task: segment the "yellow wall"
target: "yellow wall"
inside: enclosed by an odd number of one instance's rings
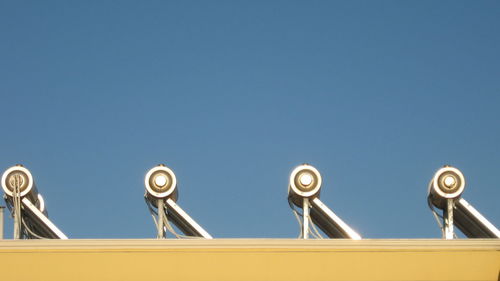
[[[500,239],[456,240],[451,241],[437,240],[303,240],[281,239],[216,239],[212,240],[38,240],[25,241],[0,240],[0,267],[2,271],[0,280],[80,280],[498,280],[500,269]]]

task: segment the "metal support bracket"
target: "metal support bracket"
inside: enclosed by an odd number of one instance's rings
[[[179,205],[175,203],[175,201],[170,198],[168,198],[165,203],[168,211],[167,214],[168,219],[172,220],[177,227],[181,230],[187,235],[208,239],[212,239],[212,236],[204,229],[182,209]]]
[[[303,198],[303,216],[302,233],[302,237],[303,239],[307,239],[309,238],[310,228],[309,221],[310,223],[310,208],[309,199],[307,198]]]
[[[448,240],[453,239],[454,237],[454,231],[453,216],[453,212],[454,200],[452,199],[447,199],[446,204],[446,209],[445,209],[443,218],[444,220],[444,238]]]
[[[166,238],[165,228],[164,213],[164,199],[157,199],[158,212],[157,219],[157,239],[161,239]]]
[[[37,227],[41,233],[41,235],[48,238],[57,239],[68,239],[68,237],[51,222],[46,215],[42,213],[27,197],[22,199],[22,204],[24,208],[26,215]]]

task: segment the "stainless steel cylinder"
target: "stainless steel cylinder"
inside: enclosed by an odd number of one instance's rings
[[[434,176],[430,182],[428,191],[428,195],[430,198],[433,205],[441,209],[445,208],[447,199],[451,199],[458,200],[463,192],[465,187],[465,179],[461,171],[456,168],[449,166],[444,166],[437,171]]]
[[[291,173],[289,181],[288,196],[291,197],[293,203],[298,206],[302,207],[303,198],[310,198],[319,197],[322,180],[321,176],[318,170],[312,166],[307,164],[303,164],[296,167]]]
[[[177,182],[176,177],[173,171],[169,168],[162,164],[161,164],[147,171],[144,182],[148,198],[155,199],[151,202],[156,202],[156,199],[170,198],[176,201],[178,196],[177,187]]]
[[[20,197],[29,197],[34,204],[38,199],[38,193],[32,175],[29,170],[21,165],[17,165],[7,169],[2,175],[1,184],[4,191],[7,196],[13,197],[16,187],[18,188]]]

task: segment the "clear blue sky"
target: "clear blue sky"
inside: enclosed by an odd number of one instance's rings
[[[500,222],[500,1],[348,1],[344,2],[322,1],[221,1],[133,1],[34,2],[2,1],[0,7],[0,170],[22,162],[34,175],[38,188],[45,197],[51,220],[71,238],[154,238],[153,223],[142,198],[144,192],[143,177],[155,164],[164,163],[176,172],[180,193],[178,203],[214,237],[297,237],[299,228],[285,200],[289,174],[296,165],[307,162],[318,168],[323,177],[322,201],[366,238],[439,238],[440,232],[426,204],[427,184],[436,170],[446,163],[462,169],[468,183],[463,196],[499,228]],[[12,236],[12,220],[6,222],[8,237]]]

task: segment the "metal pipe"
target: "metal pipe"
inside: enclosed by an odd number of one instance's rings
[[[444,212],[444,225],[445,229],[444,233],[445,235],[445,239],[449,240],[454,238],[454,234],[453,215],[453,208],[454,200],[452,199],[447,199],[447,207]]]
[[[164,219],[165,216],[164,211],[165,213],[164,204],[164,200],[162,199],[157,199],[158,215],[157,239],[161,239],[165,238],[164,233],[164,228],[165,224]]]
[[[308,239],[309,237],[309,216],[310,210],[309,199],[307,198],[303,198],[303,226],[302,233],[303,239]]]
[[[4,206],[0,206],[0,240],[3,240],[4,238],[4,211],[5,207]]]

